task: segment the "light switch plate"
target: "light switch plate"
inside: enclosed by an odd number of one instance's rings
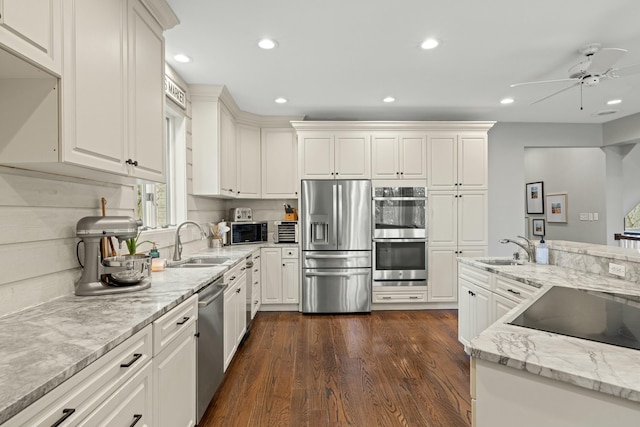
[[[589,213],[588,215],[588,219],[589,221],[593,221],[594,219],[593,213]]]
[[[599,219],[599,215],[596,211],[594,214],[593,212],[593,217],[594,221],[598,221]]]
[[[617,276],[624,277],[626,272],[625,266],[613,263],[609,263],[609,273]]]
[[[588,219],[588,215],[590,214],[586,213],[580,213],[580,221],[587,221]]]

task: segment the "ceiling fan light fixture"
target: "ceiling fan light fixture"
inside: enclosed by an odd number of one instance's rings
[[[607,105],[616,105],[621,103],[623,101],[620,99],[613,99],[608,101],[607,100]]]
[[[182,63],[188,63],[192,61],[192,59],[188,56],[184,54],[177,54],[173,57],[175,61]]]
[[[513,98],[507,97],[508,98],[503,98],[500,102],[501,104],[506,105],[514,103],[515,100]]]
[[[429,38],[422,42],[420,46],[422,49],[427,50],[433,49],[439,45],[439,41],[438,40],[433,38]]]
[[[390,96],[386,96],[388,97],[383,98],[383,102],[388,103],[390,103],[395,102],[395,98]]]
[[[275,102],[279,104],[283,104],[287,102],[288,100],[286,98],[280,97],[275,99]]]
[[[277,47],[278,43],[274,40],[270,39],[263,39],[258,42],[258,46],[263,49],[268,50],[270,50],[276,47]]]

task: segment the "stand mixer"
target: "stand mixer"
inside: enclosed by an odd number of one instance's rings
[[[104,257],[100,250],[101,239],[105,237],[115,237],[121,245],[125,239],[136,238],[141,221],[125,216],[107,216],[101,217],[95,216],[93,217],[85,217],[79,220],[76,227],[76,234],[82,241],[84,245],[84,264],[81,279],[76,283],[75,294],[79,296],[90,296],[139,291],[151,287],[150,275],[150,257],[143,255]]]

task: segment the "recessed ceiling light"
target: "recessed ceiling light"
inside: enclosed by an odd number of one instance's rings
[[[287,102],[287,99],[285,98],[280,97],[276,99],[275,98],[275,102],[281,104],[283,104]]]
[[[505,98],[501,100],[500,103],[506,105],[506,104],[510,104],[514,102],[514,99],[512,98]]]
[[[263,39],[258,42],[258,46],[263,49],[268,50],[275,48],[277,46],[277,42],[275,40],[267,39]]]
[[[388,96],[383,99],[383,102],[387,103],[391,103],[395,101],[395,98],[393,97]]]
[[[181,63],[188,63],[192,61],[192,60],[189,56],[182,54],[178,54],[174,56],[174,60]]]
[[[426,40],[421,44],[421,48],[427,50],[432,49],[438,46],[439,45],[439,41],[435,39],[431,38]]]
[[[619,104],[623,101],[620,99],[614,99],[607,102],[608,105],[614,105]]]

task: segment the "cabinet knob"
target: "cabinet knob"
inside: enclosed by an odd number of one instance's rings
[[[238,288],[236,291],[236,293],[240,293],[241,292],[241,288]]]
[[[285,264],[282,264],[283,267],[285,267]]]
[[[396,172],[396,175],[399,175],[399,172]]]
[[[237,191],[237,194],[240,194],[240,191]]]
[[[403,175],[405,173],[401,172],[400,171],[400,175]]]

